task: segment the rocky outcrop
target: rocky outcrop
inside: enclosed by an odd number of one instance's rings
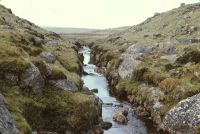
[[[135,68],[141,63],[141,59],[155,49],[158,46],[151,46],[137,45],[133,45],[131,46],[130,46],[122,56],[121,59],[122,62],[120,66],[119,67],[118,72],[121,78],[123,79],[131,76],[132,73]]]
[[[17,134],[18,132],[17,128],[16,127],[13,119],[10,113],[6,107],[4,103],[4,99],[2,95],[0,93],[0,133],[3,134]]]
[[[199,125],[200,121],[200,94],[198,94],[183,100],[177,104],[174,108],[169,111],[164,118],[161,127],[166,130],[173,134],[195,134],[197,125]]]
[[[21,74],[20,81],[20,87],[26,90],[36,92],[41,92],[43,89],[45,85],[45,82],[39,70],[35,65],[31,64],[31,67],[29,69],[25,70],[25,72]]]
[[[67,79],[63,79],[65,80],[51,80],[48,82],[58,88],[69,91],[78,91],[78,88],[76,84],[74,84],[76,83],[72,81]]]
[[[42,52],[40,55],[40,57],[44,59],[47,63],[51,63],[54,64],[56,60],[56,58],[54,54],[47,52]]]

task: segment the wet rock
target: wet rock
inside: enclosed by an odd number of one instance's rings
[[[198,94],[183,100],[180,102],[173,108],[167,113],[163,120],[163,122],[161,126],[164,130],[168,130],[170,133],[175,134],[179,133],[184,134],[195,134],[197,125],[200,123],[200,94]]]
[[[10,73],[6,73],[5,76],[5,78],[8,82],[9,83],[13,85],[16,85],[18,83],[18,79],[19,80],[17,75]]]
[[[121,113],[117,114],[116,113],[113,117],[113,120],[121,124],[126,124],[128,121],[128,119]]]
[[[85,71],[83,71],[83,75],[89,75],[89,73]]]
[[[126,124],[128,121],[127,117],[128,115],[128,111],[125,109],[119,109],[115,114],[113,117],[113,120],[117,122],[122,124]]]
[[[56,58],[54,54],[47,52],[42,52],[40,55],[40,57],[44,59],[47,63],[51,63],[54,64],[56,60]]]
[[[101,124],[102,128],[102,129],[107,130],[111,128],[112,127],[112,123],[108,122],[104,122]]]
[[[0,133],[3,134],[18,134],[18,131],[15,124],[13,119],[10,113],[6,107],[6,105],[4,103],[4,99],[2,95],[0,93]]]
[[[91,89],[92,92],[97,93],[98,93],[98,89]]]
[[[76,83],[71,80],[65,79],[61,80],[51,80],[48,82],[58,88],[68,91],[78,91],[78,88],[76,84],[74,84]]]
[[[177,55],[175,54],[173,55],[169,55],[161,56],[160,59],[164,59],[169,61],[173,63],[176,61],[177,57]]]
[[[20,87],[24,89],[33,91],[34,92],[41,92],[43,89],[45,85],[45,82],[39,70],[35,65],[31,64],[31,67],[28,69],[23,73],[22,74],[20,78],[21,82],[20,80]]]

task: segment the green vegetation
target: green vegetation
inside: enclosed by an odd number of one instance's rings
[[[2,93],[5,97],[6,104],[11,112],[16,122],[18,128],[21,134],[31,134],[31,130],[45,130],[52,131],[60,133],[64,133],[66,129],[80,132],[86,130],[90,129],[94,124],[98,123],[98,114],[96,106],[89,100],[88,96],[80,93],[72,93],[57,89],[53,87],[48,87],[41,95],[31,93],[27,93],[22,91],[16,86],[11,86],[2,81],[0,83],[1,89],[0,89]]]

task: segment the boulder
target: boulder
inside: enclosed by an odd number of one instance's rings
[[[113,117],[113,120],[117,122],[122,124],[126,124],[128,121],[127,117],[128,115],[128,111],[125,109],[119,109],[115,114]]]
[[[31,67],[21,74],[20,81],[20,87],[24,89],[29,90],[36,92],[41,92],[45,85],[45,82],[39,70],[35,65],[31,64]]]
[[[200,123],[200,94],[198,94],[183,100],[180,102],[166,114],[164,118],[161,126],[163,129],[168,131],[173,134],[193,134],[197,133],[196,130],[197,125],[199,125]]]
[[[102,129],[107,130],[111,128],[112,127],[112,123],[108,122],[104,122],[101,124],[102,128]]]
[[[176,48],[174,44],[172,44],[169,42],[165,44],[160,48],[160,51],[166,53],[166,54],[170,54],[175,53]]]
[[[12,29],[13,29],[13,27],[9,25],[0,25],[0,29],[9,29],[7,30]]]
[[[161,56],[160,59],[164,59],[170,61],[168,62],[174,63],[176,61],[177,57],[177,55],[175,54],[171,55],[169,55]]]
[[[113,120],[121,124],[125,124],[129,121],[128,120],[124,115],[120,113],[121,114],[117,114],[113,116]]]
[[[40,52],[40,57],[44,59],[47,63],[51,63],[54,64],[56,60],[56,58],[54,54],[47,52],[42,52],[41,54]]]
[[[10,113],[6,107],[6,105],[4,103],[4,99],[1,93],[0,95],[0,133],[3,134],[18,134],[18,131],[15,124],[13,119]]]
[[[79,90],[76,84],[74,84],[76,83],[71,80],[65,79],[62,80],[50,80],[49,83],[58,88],[68,91],[78,91]]]
[[[92,92],[97,93],[98,93],[98,89],[91,89]]]
[[[151,52],[157,48],[156,44],[155,46],[133,45],[129,47],[123,55],[122,54],[121,61],[122,61],[120,66],[119,67],[118,72],[121,78],[124,79],[130,77],[134,69],[141,63],[141,59]]]

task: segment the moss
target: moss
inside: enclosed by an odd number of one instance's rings
[[[48,74],[45,63],[40,59],[34,58],[36,59],[32,59],[32,63],[39,69],[41,74],[46,77],[48,76]]]
[[[3,72],[5,72],[20,73],[27,69],[30,65],[23,57],[21,54],[21,49],[18,48],[14,46],[2,44],[0,44],[0,70]]]
[[[200,134],[200,124],[197,124],[196,129],[196,134]]]
[[[0,62],[0,70],[3,72],[11,72],[17,74],[18,74],[24,71],[29,67],[31,67],[29,66],[31,65],[22,59],[18,58],[13,58],[7,57],[9,58],[1,59]]]
[[[60,133],[64,133],[66,129],[78,132],[90,129],[98,122],[98,114],[97,107],[90,101],[88,96],[80,93],[74,93],[61,90],[57,89],[53,87],[49,87],[41,94],[26,93],[20,90],[18,86],[11,86],[6,83],[1,81],[0,83],[1,89],[0,89],[5,98],[6,104],[13,117],[20,132],[20,134],[31,134],[32,131],[46,130]]]
[[[133,72],[132,76],[132,80],[135,81],[145,82],[145,83],[157,86],[164,78],[165,80],[165,75],[157,71],[149,70],[151,69],[144,67],[140,67],[142,68],[135,69]]]
[[[66,79],[67,78],[63,71],[56,66],[52,65],[50,65],[50,67],[52,71],[52,76],[51,74],[50,79],[55,79],[53,80],[60,79]]]
[[[159,83],[159,88],[166,93],[168,93],[172,91],[173,90],[175,90],[180,83],[179,80],[171,78],[167,78],[164,80],[160,82],[162,83]]]

